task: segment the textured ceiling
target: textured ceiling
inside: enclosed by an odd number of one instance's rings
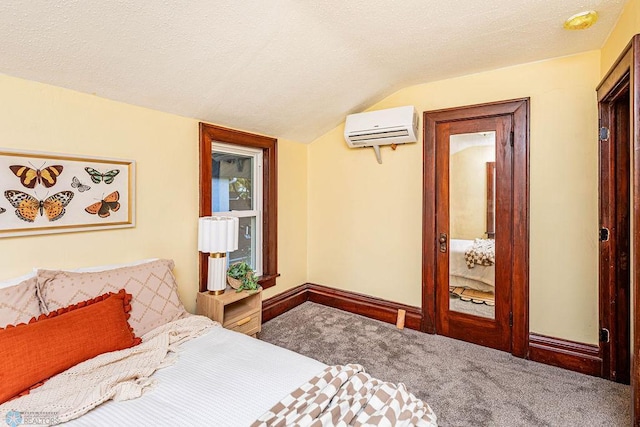
[[[56,85],[121,101],[219,124],[308,143],[340,123],[347,114],[360,111],[401,87],[600,48],[616,21],[626,0],[324,0],[319,2],[294,0],[191,0],[121,1],[113,0],[1,0],[0,5],[0,73]],[[566,17],[587,9],[599,11],[599,21],[589,30],[572,32],[561,29]]]

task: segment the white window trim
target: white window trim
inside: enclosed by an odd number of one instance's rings
[[[239,218],[256,217],[255,244],[255,274],[260,277],[263,273],[263,222],[262,218],[263,210],[263,152],[259,149],[228,144],[212,142],[212,152],[221,152],[245,156],[254,158],[253,164],[254,164],[252,180],[253,187],[252,210],[235,210],[219,212],[213,212],[213,215],[238,217]]]

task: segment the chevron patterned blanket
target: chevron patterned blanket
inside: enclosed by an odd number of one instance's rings
[[[475,239],[472,247],[465,251],[465,261],[469,269],[473,269],[476,265],[487,266],[495,265],[495,240],[491,239]]]
[[[354,364],[340,366],[329,366],[321,373],[291,393],[251,425],[255,427],[276,426],[374,426],[416,426],[433,427],[437,426],[436,417],[428,405],[407,391],[403,383],[397,385],[375,379],[365,372],[362,366]]]

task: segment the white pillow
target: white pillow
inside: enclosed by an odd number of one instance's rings
[[[87,267],[69,270],[60,270],[60,271],[83,272],[97,272],[110,270],[123,267],[134,266],[158,260],[158,258],[147,259],[139,260],[127,263],[99,266]],[[32,272],[21,276],[3,281],[0,281],[0,289],[16,285],[35,276],[37,271],[41,268],[34,268]]]

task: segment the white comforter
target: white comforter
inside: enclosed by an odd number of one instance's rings
[[[120,402],[108,402],[67,425],[74,426],[112,426],[116,425],[161,426],[248,426],[294,389],[325,368],[324,364],[293,352],[223,328],[214,328],[207,334],[184,343],[177,362],[173,365],[156,372],[152,377],[157,380],[155,388],[137,399]]]
[[[232,426],[249,425],[294,389],[324,369],[326,365],[312,359],[241,334],[218,327],[213,327],[205,334],[181,344],[176,362],[155,372],[151,377],[155,383],[153,387],[145,390],[142,396],[131,400],[106,402],[77,419],[65,424],[72,426],[112,426],[116,425],[157,426]]]

